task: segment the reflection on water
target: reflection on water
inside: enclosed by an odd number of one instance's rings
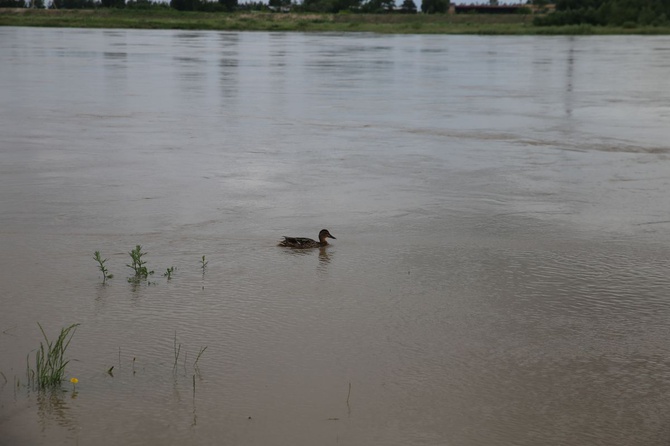
[[[281,248],[281,250],[286,256],[308,257],[313,259],[318,258],[317,270],[321,273],[327,272],[327,269],[332,257],[332,247],[320,247],[322,248],[310,249]]]
[[[54,421],[58,425],[68,430],[73,432],[77,430],[77,423],[68,405],[68,400],[75,400],[78,396],[78,392],[73,389],[70,391],[62,391],[60,389],[51,391],[40,391],[35,393],[37,406],[37,412],[42,432],[46,432]]]
[[[670,88],[664,56],[670,49],[668,37],[553,37],[401,36],[277,33],[0,28],[0,107],[0,281],[3,285],[0,337],[0,444],[254,444],[657,445],[667,444],[670,382],[670,321],[668,153]],[[86,384],[73,393],[37,394],[24,389],[25,357],[41,340],[38,321],[50,332],[73,323],[82,323],[70,346],[68,372]],[[275,246],[282,233],[308,234],[327,226],[339,237],[326,249],[292,250]],[[129,283],[128,252],[138,243],[147,249],[148,269],[158,271],[148,282]],[[91,257],[99,249],[115,277],[104,285]],[[170,282],[157,273],[176,267]]]
[[[320,269],[321,271],[325,271],[328,264],[331,260],[329,252],[328,253],[327,248],[323,247],[324,248],[319,248],[319,263]]]

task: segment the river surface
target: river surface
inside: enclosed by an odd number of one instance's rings
[[[670,434],[670,37],[507,37],[55,29],[0,27],[0,445],[488,445],[668,445]],[[51,340],[67,325],[80,323],[65,355],[69,358],[61,391],[39,392],[27,383],[26,359],[33,369],[35,351],[44,340],[38,322]],[[325,227],[337,238],[328,248],[296,252],[275,246],[283,235],[314,237]],[[146,281],[130,284],[129,251],[139,243],[154,274]],[[92,256],[99,249],[114,277],[104,284]],[[175,266],[170,281],[162,273]]]

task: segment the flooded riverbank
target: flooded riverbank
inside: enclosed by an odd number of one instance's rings
[[[599,444],[667,444],[670,388],[668,272],[670,239],[668,65],[664,60],[670,41],[663,37],[571,38],[509,38],[0,28],[0,77],[0,281],[3,285],[0,323],[0,444],[317,444]],[[68,382],[54,397],[26,388],[26,356],[42,342],[38,321],[51,337],[64,326],[80,323],[68,351],[67,378],[78,377],[76,392]],[[314,237],[325,227],[337,238],[328,249],[298,252],[276,246],[282,235]],[[140,286],[129,283],[128,252],[141,243],[154,276]],[[114,278],[104,285],[92,257],[100,249]],[[169,281],[161,274],[174,265],[175,273]]]

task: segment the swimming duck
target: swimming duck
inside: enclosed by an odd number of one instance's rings
[[[280,242],[278,246],[302,249],[311,248],[323,247],[328,245],[326,238],[337,239],[326,229],[322,229],[319,233],[319,242],[309,238],[297,237],[288,237],[284,236],[284,240]]]

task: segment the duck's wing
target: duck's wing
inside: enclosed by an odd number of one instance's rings
[[[313,240],[308,238],[298,237],[292,237],[284,236],[284,240],[279,243],[279,246],[293,247],[300,248],[304,248],[313,246],[317,243]]]
[[[279,244],[279,246],[289,246],[292,244],[297,243],[296,240],[297,239],[293,237],[283,236],[284,241],[283,239]]]

